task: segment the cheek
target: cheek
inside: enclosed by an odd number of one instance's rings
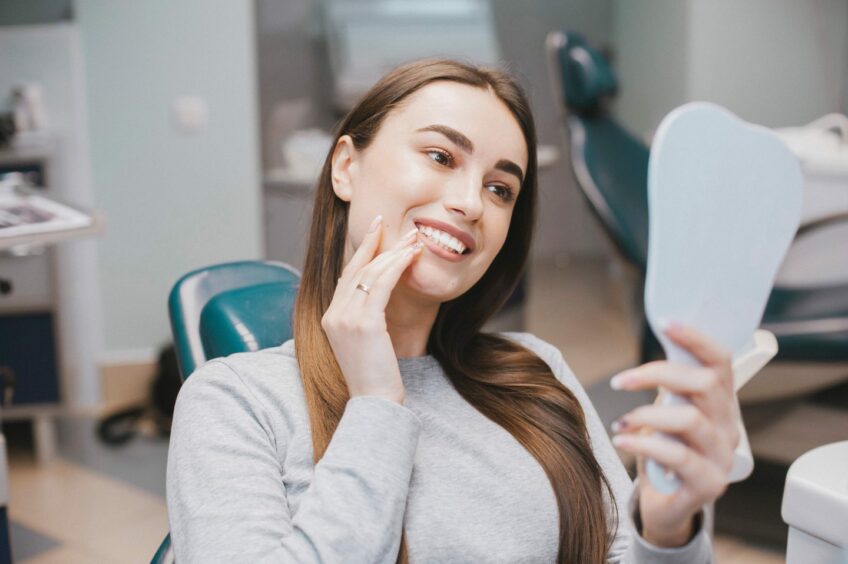
[[[363,163],[354,182],[354,189],[350,204],[350,215],[351,227],[361,227],[363,235],[372,219],[379,214],[383,216],[384,232],[384,243],[397,240],[408,228],[408,211],[428,203],[437,195],[439,183],[433,172],[416,159],[421,155],[404,153],[387,158],[381,162],[371,159]]]
[[[494,260],[494,258],[501,250],[507,238],[509,231],[511,222],[512,214],[511,210],[505,210],[502,209],[494,211],[500,212],[491,214],[486,237],[488,251],[491,255],[490,260]]]

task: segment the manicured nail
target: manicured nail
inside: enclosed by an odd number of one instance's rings
[[[626,435],[617,435],[612,438],[613,445],[620,447],[624,447],[632,445],[632,438]]]
[[[670,319],[666,317],[661,317],[658,321],[658,327],[661,332],[665,333],[679,329],[682,325],[680,323]]]
[[[382,219],[382,215],[377,215],[372,221],[372,223],[370,224],[368,232],[371,233],[375,231],[379,225]]]
[[[403,238],[404,241],[410,239],[416,234],[418,233],[418,228],[414,228],[408,232]]]
[[[408,256],[414,253],[424,245],[419,241],[414,244],[405,251],[404,256]]]
[[[610,380],[610,387],[615,390],[619,390],[623,389],[630,383],[630,379],[629,372],[625,371],[614,376]]]
[[[616,433],[620,432],[628,427],[629,423],[625,417],[620,417],[611,423],[611,427],[612,431]]]

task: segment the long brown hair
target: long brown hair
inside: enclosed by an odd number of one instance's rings
[[[603,563],[616,532],[607,530],[604,497],[607,493],[615,524],[618,520],[613,492],[593,453],[583,411],[574,394],[557,380],[550,367],[533,352],[499,335],[480,333],[484,322],[503,305],[516,286],[525,267],[534,227],[537,192],[536,134],[531,111],[521,87],[505,72],[444,60],[424,60],[401,66],[383,77],[342,120],[335,131],[335,142],[344,134],[350,135],[357,150],[367,148],[385,118],[409,95],[436,80],[448,80],[488,90],[506,104],[521,127],[528,149],[528,168],[518,195],[505,243],[482,278],[462,296],[442,304],[428,341],[428,352],[438,360],[458,393],[480,412],[509,432],[532,454],[545,471],[553,487],[560,515],[558,563]],[[349,399],[345,381],[320,322],[330,304],[343,267],[344,244],[347,231],[348,204],[334,195],[331,182],[331,159],[334,143],[326,160],[318,183],[305,264],[294,314],[294,337],[310,420],[315,462],[322,458]],[[409,561],[403,533],[397,562]]]

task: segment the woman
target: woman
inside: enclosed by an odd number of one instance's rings
[[[632,485],[582,387],[555,348],[528,334],[483,334],[479,329],[510,295],[523,270],[530,245],[536,198],[536,142],[532,117],[521,89],[506,74],[449,61],[423,61],[402,66],[383,77],[341,122],[318,184],[306,263],[294,313],[294,340],[273,349],[212,360],[185,383],[177,404],[168,465],[168,502],[173,543],[178,561],[383,562],[707,562],[712,557],[701,508],[723,493],[736,442],[729,354],[692,329],[672,326],[667,334],[705,364],[699,370],[658,361],[620,375],[615,384],[622,389],[665,388],[693,398],[692,406],[644,406],[618,420],[616,442],[623,450],[657,459],[678,473],[682,487],[672,496],[658,494],[642,476]],[[682,443],[642,432],[648,428],[678,435]]]

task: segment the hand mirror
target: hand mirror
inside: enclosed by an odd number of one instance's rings
[[[665,322],[672,321],[695,327],[735,354],[743,350],[759,326],[777,271],[799,225],[803,182],[798,160],[769,129],[746,123],[718,105],[696,102],[679,107],[666,116],[659,127],[651,151],[648,174],[649,246],[645,296],[646,317],[670,361],[697,366],[698,361],[672,343],[662,331]],[[651,459],[645,468],[652,485],[661,493],[672,493],[680,485],[676,476]],[[664,403],[679,403],[687,400],[669,393]]]

